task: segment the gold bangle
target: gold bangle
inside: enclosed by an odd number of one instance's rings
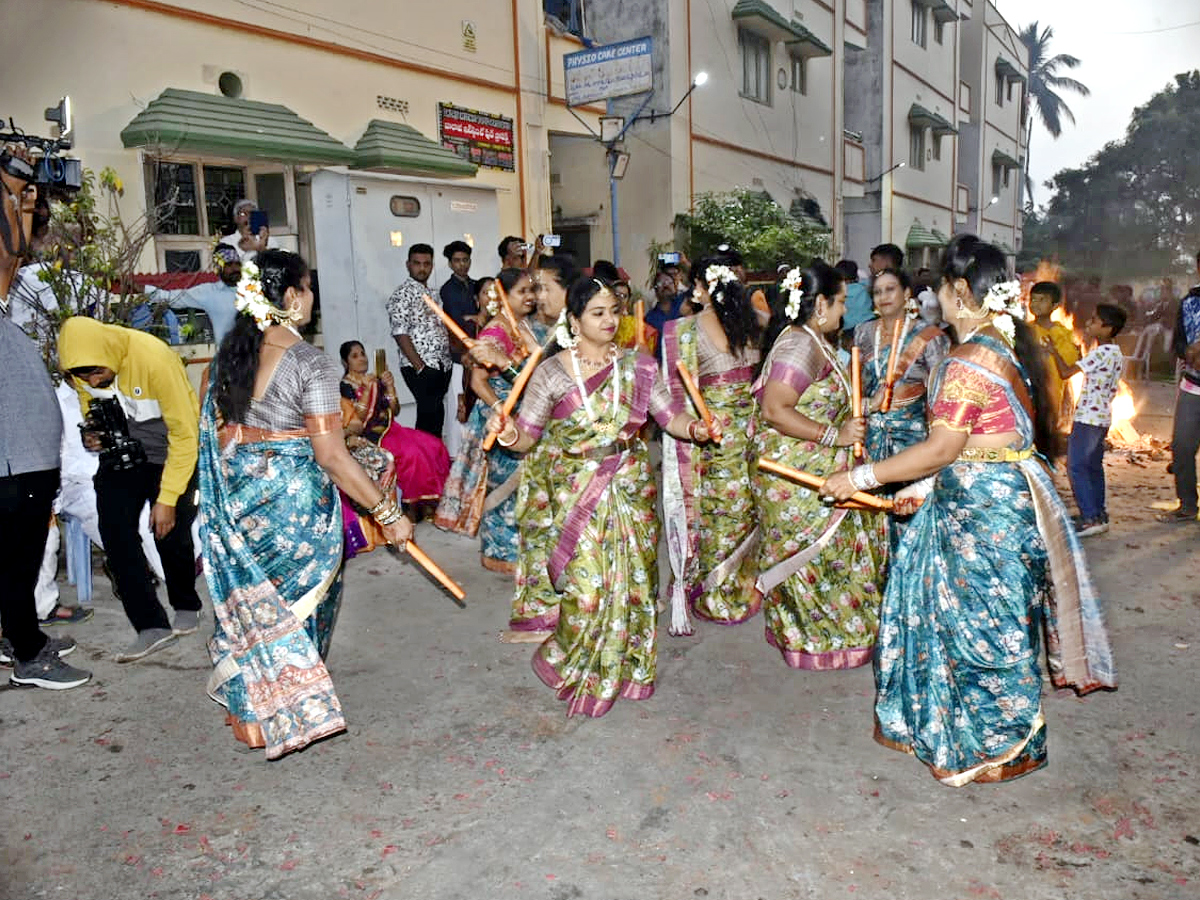
[[[368,509],[368,514],[374,516],[382,510],[386,504],[389,498],[386,494],[383,494],[378,502]]]

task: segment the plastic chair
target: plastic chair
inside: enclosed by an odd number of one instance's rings
[[[62,515],[66,537],[67,573],[69,583],[76,586],[79,605],[83,607],[91,607],[93,594],[92,585],[92,566],[91,543],[79,519],[66,515]]]

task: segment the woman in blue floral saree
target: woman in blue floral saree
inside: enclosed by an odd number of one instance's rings
[[[345,719],[324,663],[341,597],[342,523],[338,487],[371,512],[389,542],[402,547],[412,533],[411,523],[402,517],[394,497],[385,497],[349,453],[342,438],[338,367],[327,355],[301,340],[295,328],[308,320],[313,302],[307,266],[298,256],[277,249],[259,253],[259,267],[245,266],[238,292],[239,316],[216,356],[214,387],[206,398],[200,429],[201,536],[206,576],[217,620],[209,648],[214,667],[208,694],[225,707],[236,738],[273,759],[345,729]]]
[[[1046,723],[1041,700],[1040,642],[1044,632],[1051,683],[1081,692],[1117,686],[1109,644],[1079,541],[1060,498],[1034,450],[1053,448],[1054,410],[1043,398],[1039,351],[1016,305],[1020,284],[1006,279],[1003,253],[971,236],[961,236],[947,249],[941,298],[944,314],[955,317],[965,338],[935,373],[931,393],[929,439],[897,455],[829,478],[822,490],[841,499],[853,491],[932,476],[932,486],[902,537],[892,565],[882,608],[876,660],[876,740],[885,745],[917,756],[944,785],[1006,780],[1040,768],[1046,761]],[[913,491],[907,488],[896,497],[901,505]]]

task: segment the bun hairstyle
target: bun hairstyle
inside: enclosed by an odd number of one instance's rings
[[[941,273],[943,281],[952,284],[958,280],[965,280],[975,304],[979,304],[993,286],[1012,280],[1008,273],[1006,257],[1001,250],[973,235],[956,235],[947,246],[942,256]],[[1013,349],[1029,381],[1034,405],[1034,440],[1038,451],[1052,462],[1058,454],[1057,409],[1049,394],[1043,352],[1032,331],[1022,317],[1013,315],[1014,328]]]
[[[215,402],[225,422],[243,422],[249,409],[253,386],[257,373],[263,334],[253,316],[243,313],[236,316],[234,324],[221,344],[215,360]],[[271,305],[282,311],[286,308],[285,295],[289,288],[300,290],[303,280],[309,273],[308,265],[299,255],[278,249],[268,249],[257,254],[257,266],[264,296]]]
[[[712,306],[729,346],[729,353],[736,355],[751,346],[757,346],[762,336],[762,328],[750,301],[751,296],[742,282],[734,278],[709,288],[706,275],[712,266],[731,268],[741,262],[729,252],[700,258],[691,268],[693,285],[702,284],[713,299]]]
[[[789,325],[799,325],[807,322],[814,312],[817,296],[823,296],[828,300],[837,295],[845,281],[844,275],[820,259],[813,259],[810,265],[801,271],[799,289],[801,296],[798,307],[794,307],[787,288],[781,287],[781,311],[773,316],[764,337],[763,348],[763,359],[783,329]]]

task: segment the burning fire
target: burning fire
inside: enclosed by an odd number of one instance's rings
[[[1137,411],[1133,393],[1125,380],[1121,379],[1111,408],[1112,414],[1112,423],[1109,433],[1110,440],[1116,440],[1132,443],[1140,440],[1140,434],[1131,423]],[[1051,261],[1041,260],[1038,265],[1033,278],[1030,284],[1042,281],[1059,282],[1061,267]],[[1075,334],[1077,344],[1083,345],[1082,336],[1076,326],[1074,316],[1068,313],[1061,304],[1051,312],[1051,320],[1062,324]],[[1077,403],[1084,384],[1084,375],[1080,372],[1071,377],[1068,382],[1073,404]]]

